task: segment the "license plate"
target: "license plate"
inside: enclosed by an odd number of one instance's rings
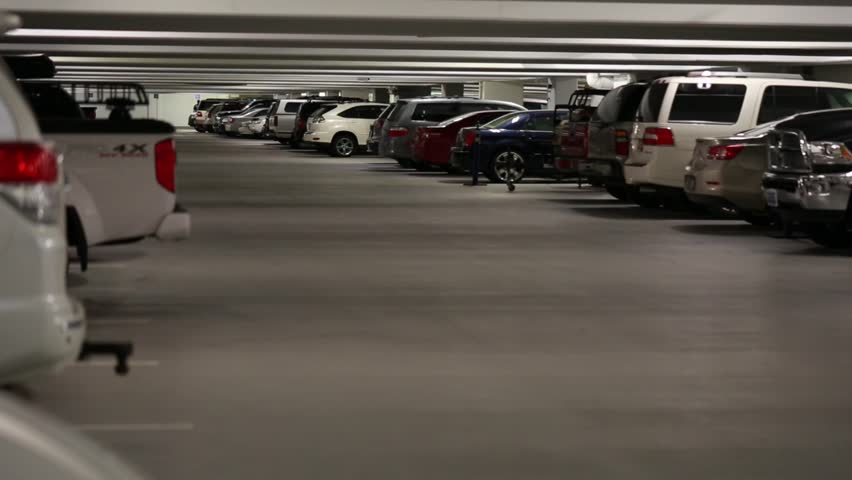
[[[696,184],[696,179],[695,177],[691,175],[687,175],[686,177],[685,175],[685,189],[690,192],[695,190]]]
[[[777,190],[773,189],[765,189],[765,196],[768,207],[778,207],[779,204],[778,199],[778,194]]]

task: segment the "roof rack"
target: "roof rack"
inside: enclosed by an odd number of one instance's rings
[[[33,85],[42,85],[59,87],[67,91],[79,105],[112,105],[116,103],[128,103],[134,105],[149,105],[149,99],[143,86],[137,83],[121,82],[88,82],[41,80],[26,80],[22,83]]]
[[[805,78],[800,74],[761,72],[724,71],[704,70],[706,71],[694,71],[687,73],[686,77],[720,78],[762,78],[785,79],[801,80]]]

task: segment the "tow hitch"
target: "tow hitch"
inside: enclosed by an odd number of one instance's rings
[[[84,341],[82,345],[78,360],[83,361],[92,356],[114,356],[116,360],[116,364],[114,368],[115,374],[123,376],[129,373],[128,359],[133,353],[133,342],[108,342]]]

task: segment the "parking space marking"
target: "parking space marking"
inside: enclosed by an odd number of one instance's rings
[[[109,268],[122,269],[127,268],[128,265],[125,263],[113,263],[106,261],[103,263],[97,262],[93,262],[89,263],[89,268]]]
[[[114,319],[110,320],[104,319],[103,320],[93,319],[87,320],[87,323],[92,326],[134,326],[147,325],[151,323],[151,319],[143,318],[138,319]]]
[[[103,360],[97,360],[95,361],[82,361],[71,364],[75,367],[115,367],[115,361]],[[156,360],[128,360],[128,367],[156,367],[160,366],[160,362]]]
[[[187,422],[178,422],[176,423],[160,423],[138,424],[122,424],[118,423],[112,424],[81,424],[73,426],[77,430],[87,432],[172,432],[191,431],[195,429],[195,425]]]

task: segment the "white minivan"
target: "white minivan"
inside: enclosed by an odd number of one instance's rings
[[[66,270],[67,254],[63,192],[64,178],[60,159],[43,140],[37,122],[15,80],[7,71],[4,64],[0,64],[0,266],[0,380],[0,384],[28,380],[35,376],[53,371],[76,360],[85,335],[85,318],[81,304],[69,296],[66,290]]]
[[[800,110],[794,105],[775,105],[774,89],[794,87],[807,89],[817,98],[820,89],[847,90],[852,89],[852,84],[812,81],[804,80],[800,75],[738,72],[694,72],[687,76],[662,78],[653,82],[645,93],[637,113],[637,120],[632,127],[629,159],[625,163],[624,173],[626,183],[633,186],[643,193],[653,193],[659,195],[683,195],[685,170],[691,159],[697,138],[730,136],[753,127],[804,111],[813,110],[813,102],[803,102]],[[820,95],[827,102],[823,109],[847,107],[848,95]]]

